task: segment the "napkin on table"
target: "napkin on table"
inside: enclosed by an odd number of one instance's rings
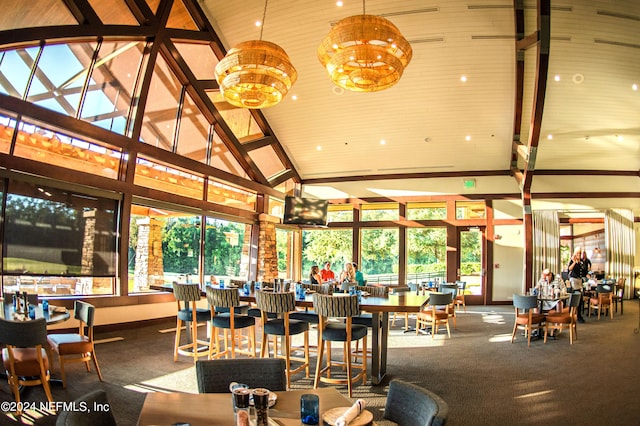
[[[362,399],[358,399],[346,412],[335,421],[335,426],[346,426],[353,420],[365,409],[366,405],[366,401]]]

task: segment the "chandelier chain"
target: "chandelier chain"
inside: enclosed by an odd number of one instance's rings
[[[265,0],[265,4],[262,19],[262,23],[260,31],[260,35],[259,40],[262,40],[264,26],[265,24],[266,15],[268,0]]]

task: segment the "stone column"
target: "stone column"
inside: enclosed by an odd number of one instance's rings
[[[84,232],[81,263],[81,274],[85,276],[77,281],[76,286],[76,293],[85,294],[110,294],[112,290],[113,279],[109,277],[90,277],[95,274],[105,275],[112,271],[115,266],[113,259],[109,258],[102,258],[100,255],[101,252],[104,256],[113,255],[113,247],[111,247],[114,229],[105,228],[105,225],[111,223],[108,217],[108,213],[95,209],[83,212],[84,226]],[[103,218],[99,217],[101,214]]]
[[[276,240],[276,230],[275,223],[279,223],[279,218],[265,214],[260,214],[258,226],[259,227],[257,262],[257,281],[273,282],[278,276],[278,260]]]
[[[138,236],[136,250],[136,258],[134,278],[134,292],[142,291],[148,289],[150,284],[156,283],[160,284],[164,282],[163,258],[162,247],[162,236],[163,222],[150,218],[143,218],[137,221],[138,231]]]

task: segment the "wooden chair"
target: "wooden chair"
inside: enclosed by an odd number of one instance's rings
[[[457,284],[441,284],[438,292],[445,293],[450,293],[452,296],[452,301],[447,310],[450,318],[452,318],[453,322],[454,330],[457,330],[457,322],[456,307],[455,302],[457,298],[459,290]]]
[[[598,309],[598,321],[601,316],[601,312],[606,308],[612,320],[613,319],[612,300],[612,285],[597,284],[596,294],[589,299],[589,309],[588,313],[590,318],[593,309]]]
[[[464,281],[456,281],[456,285],[458,286],[458,292],[455,299],[454,298],[454,303],[456,308],[459,309],[460,305],[462,305],[464,309],[465,314],[466,312],[466,303],[465,296],[466,286],[466,282]]]
[[[451,293],[445,293],[431,292],[427,304],[424,309],[417,314],[416,323],[416,334],[418,334],[421,326],[431,326],[431,331],[432,339],[434,339],[440,325],[445,325],[448,337],[450,338],[449,313],[453,298]],[[443,307],[445,309],[438,309]]]
[[[544,343],[546,343],[548,335],[549,329],[561,332],[565,327],[569,328],[570,338],[570,344],[572,345],[574,339],[577,339],[577,318],[578,308],[580,304],[580,300],[582,296],[579,292],[571,293],[569,304],[569,306],[560,312],[554,311],[550,311],[547,315],[545,321]]]
[[[256,349],[255,322],[255,318],[239,312],[246,311],[246,305],[240,304],[240,297],[237,289],[233,288],[214,288],[209,285],[206,289],[206,296],[210,306],[212,330],[209,345],[209,359],[217,358],[222,356],[235,358],[236,351],[255,357]],[[237,336],[237,330],[246,329],[248,329],[247,344],[247,349],[236,349],[237,337],[242,341],[242,336]],[[221,350],[218,329],[223,329],[224,337],[224,350]],[[217,312],[221,308],[225,312]],[[216,350],[214,355],[214,345]]]
[[[618,302],[620,305],[620,314],[623,315],[623,306],[626,278],[622,277],[617,280],[615,288],[615,292],[613,293],[612,298],[615,308],[615,312],[618,313]]]
[[[364,286],[350,286],[349,291],[352,289],[369,293],[369,296],[374,297],[382,297],[387,298],[389,293],[389,286],[371,285],[366,285]],[[367,328],[373,328],[373,315],[369,313],[365,313],[354,316],[352,320],[354,324],[359,324],[367,326]],[[358,357],[364,353],[368,358],[372,357],[371,351],[364,345],[362,352],[359,348],[359,341],[356,341],[355,357]]]
[[[174,362],[178,360],[178,354],[194,357],[194,364],[200,356],[208,356],[208,351],[203,350],[208,349],[209,341],[198,340],[197,335],[197,323],[210,321],[211,316],[210,309],[196,308],[196,302],[201,299],[201,292],[198,284],[181,284],[173,282],[173,293],[177,303],[178,309],[177,316],[176,335],[174,347]],[[185,345],[180,345],[181,330],[183,323],[190,323],[191,329],[191,341]]]
[[[426,426],[444,426],[447,421],[449,410],[448,404],[442,398],[430,391],[414,384],[398,379],[392,379],[389,384],[389,390],[384,412],[384,419],[390,420],[399,425]]]
[[[360,364],[352,362],[351,342],[362,340],[365,349],[368,329],[366,325],[353,323],[353,318],[361,313],[357,295],[332,296],[317,294],[313,294],[314,309],[320,317],[320,321],[318,329],[319,339],[319,345],[314,384],[314,389],[317,389],[320,381],[332,384],[347,384],[349,397],[352,398],[352,385],[362,378],[362,384],[366,384],[367,374],[366,356]],[[331,343],[334,341],[342,342],[344,346],[344,362],[340,363],[334,362],[331,355]],[[331,377],[332,366],[342,366],[346,366],[346,379]],[[325,349],[326,343],[326,367],[322,367]],[[352,375],[353,368],[361,370],[357,375]],[[345,321],[329,321],[330,318],[341,318]]]
[[[393,294],[407,293],[413,290],[408,286],[404,286],[406,287],[397,287],[392,289]],[[404,317],[404,328],[405,330],[409,330],[409,315],[408,311],[403,313]],[[396,316],[396,312],[392,312],[391,325],[391,326],[395,326]]]
[[[46,322],[44,318],[28,321],[8,321],[0,318],[0,343],[5,345],[2,354],[3,364],[8,376],[8,382],[13,392],[16,403],[20,402],[20,387],[42,385],[48,401],[53,402],[49,384],[50,375],[49,366],[49,360],[45,348],[47,344],[47,335]],[[22,406],[17,404],[18,408]]]
[[[289,316],[291,312],[295,311],[295,294],[290,292],[279,293],[264,291],[258,291],[256,294],[256,303],[261,312],[262,328],[262,336],[261,357],[268,357],[268,344],[267,335],[274,335],[274,357],[278,357],[278,336],[284,336],[284,347],[286,367],[287,388],[290,388],[291,376],[305,369],[306,377],[309,377],[309,346],[308,337],[309,323],[304,321],[290,319]],[[304,358],[291,356],[291,336],[303,333],[304,337]],[[301,362],[297,368],[291,368],[291,360]],[[274,314],[279,317],[273,318],[268,314]]]
[[[524,329],[527,336],[528,346],[530,346],[531,336],[534,330],[541,330],[544,326],[545,318],[544,314],[537,312],[538,304],[537,296],[533,295],[521,295],[513,294],[513,303],[515,310],[515,322],[511,340],[511,344],[514,341],[517,329]]]
[[[47,340],[52,350],[58,354],[62,379],[63,387],[66,387],[66,375],[64,365],[70,362],[84,362],[86,366],[87,371],[91,371],[89,361],[93,362],[100,381],[103,381],[103,379],[95,352],[93,333],[95,311],[95,307],[88,303],[76,300],[74,303],[74,318],[79,321],[79,333],[52,334],[48,336]]]

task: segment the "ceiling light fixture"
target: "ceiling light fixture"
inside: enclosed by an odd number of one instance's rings
[[[385,18],[365,13],[365,1],[363,0],[363,14],[351,16],[341,20],[333,27],[318,48],[318,58],[334,83],[338,86],[348,90],[360,92],[373,92],[386,89],[396,84],[402,76],[404,70],[411,60],[412,56],[412,49],[409,43],[402,35],[396,26]]]
[[[227,102],[237,107],[253,109],[265,108],[278,104],[286,95],[297,78],[297,73],[285,51],[279,46],[273,43],[261,40],[266,14],[268,0],[265,0],[265,4],[260,33],[260,39],[242,42],[233,47],[221,61],[215,66],[215,75],[222,94]]]

